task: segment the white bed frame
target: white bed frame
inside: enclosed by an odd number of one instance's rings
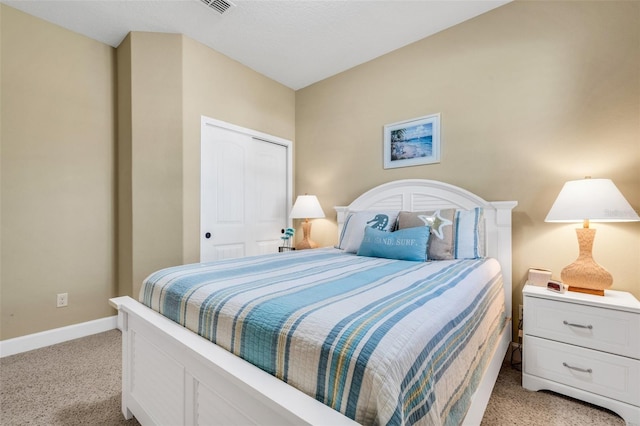
[[[110,303],[118,310],[122,333],[122,411],[126,420],[134,416],[143,425],[204,425],[221,424],[299,425],[303,424],[326,425],[355,425],[354,421],[172,321],[155,312],[128,296],[111,299]],[[336,207],[339,233],[349,212],[371,209],[391,209],[415,211],[454,207],[467,209],[479,206],[484,208],[487,233],[487,254],[498,259],[502,266],[507,314],[511,314],[512,292],[511,275],[511,211],[518,202],[488,202],[465,190],[442,182],[412,179],[392,182],[378,186],[360,196],[347,207]],[[468,425],[479,425],[511,339],[511,321],[507,322],[463,424]]]

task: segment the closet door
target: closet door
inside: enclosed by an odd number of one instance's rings
[[[290,187],[291,179],[289,152],[290,146],[279,141],[253,135],[250,130],[235,127],[227,128],[211,124],[203,119],[201,161],[201,262],[277,252],[277,248],[280,244],[281,229],[290,225],[288,214],[291,203]]]

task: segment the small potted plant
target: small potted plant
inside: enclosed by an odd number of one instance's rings
[[[283,244],[280,251],[291,250],[293,249],[291,245],[293,234],[294,236],[295,230],[292,228],[281,229],[282,234],[281,239],[283,240]]]

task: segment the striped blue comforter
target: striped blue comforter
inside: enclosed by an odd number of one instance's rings
[[[498,335],[505,323],[504,300],[500,267],[494,259],[443,261],[423,263],[357,256],[328,248],[171,267],[154,273],[145,280],[140,295],[141,302],[362,424],[404,424],[456,425],[463,419]]]

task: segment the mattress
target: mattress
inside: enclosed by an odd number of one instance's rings
[[[139,299],[145,305],[253,364],[362,424],[433,425],[459,424],[465,416],[471,398],[506,320],[500,267],[495,259],[413,262],[358,256],[327,248],[172,267],[153,273],[143,283]]]

